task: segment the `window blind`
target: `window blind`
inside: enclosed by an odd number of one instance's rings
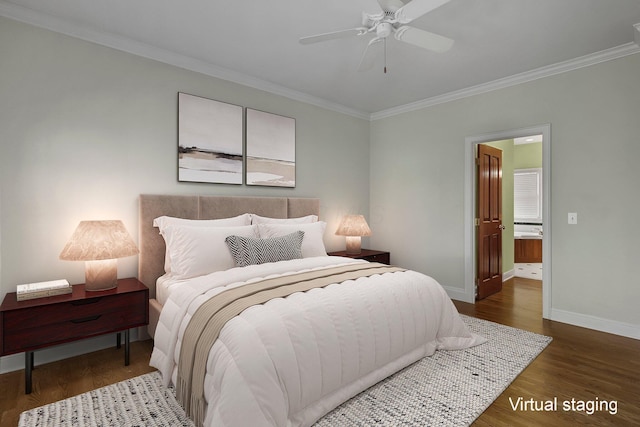
[[[542,222],[542,169],[523,169],[514,171],[514,220],[517,222]]]

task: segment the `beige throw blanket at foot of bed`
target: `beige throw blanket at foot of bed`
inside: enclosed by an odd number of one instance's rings
[[[332,284],[374,275],[405,270],[376,263],[365,264],[348,265],[263,280],[227,290],[215,296],[200,306],[191,319],[185,331],[181,348],[178,370],[177,397],[189,417],[199,426],[203,425],[206,406],[204,395],[204,382],[207,359],[211,348],[226,322],[251,306],[265,303],[274,298],[282,298],[297,292],[304,292],[314,288],[324,287]]]

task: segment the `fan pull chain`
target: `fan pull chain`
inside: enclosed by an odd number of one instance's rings
[[[384,72],[386,75],[387,71],[387,39],[385,38],[383,39],[384,45]]]

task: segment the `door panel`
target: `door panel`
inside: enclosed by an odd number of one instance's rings
[[[502,289],[502,232],[503,228],[502,223],[502,151],[484,144],[478,144],[477,174],[478,198],[477,215],[478,219],[477,230],[477,264],[478,268],[476,281],[477,287],[476,298],[482,299]]]

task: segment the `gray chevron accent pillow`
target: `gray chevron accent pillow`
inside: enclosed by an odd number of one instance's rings
[[[225,240],[238,267],[251,265],[302,258],[302,251],[301,247],[304,236],[304,231],[297,231],[290,234],[278,237],[266,238],[262,239],[258,238],[252,238],[234,235],[228,236]]]

